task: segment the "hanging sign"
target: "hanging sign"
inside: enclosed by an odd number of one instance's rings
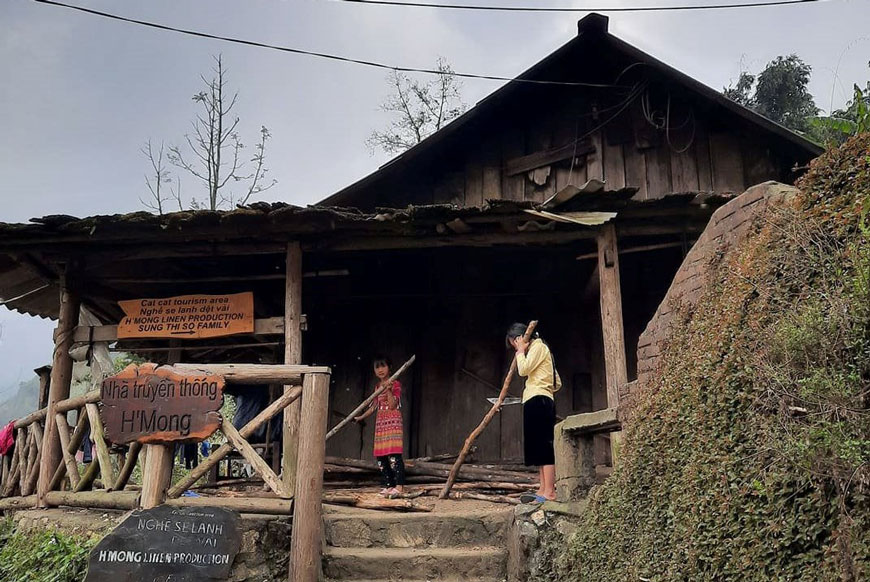
[[[253,292],[225,295],[190,295],[162,298],[126,300],[118,302],[125,314],[118,326],[117,338],[121,339],[134,338],[170,338],[195,339],[216,337],[254,332]]]
[[[200,441],[206,439],[220,427],[222,419],[219,411],[223,401],[224,380],[221,376],[202,373],[182,373],[169,366],[158,367],[149,363],[138,366],[132,364],[119,373],[103,380],[101,386],[101,415],[104,425],[106,439],[115,444],[123,444],[135,441],[142,443],[163,443],[177,441]]]
[[[126,519],[100,541],[90,553],[85,582],[197,582],[229,580],[233,562],[241,547],[241,521],[238,512],[212,507],[181,508],[160,506],[152,509],[133,511]]]

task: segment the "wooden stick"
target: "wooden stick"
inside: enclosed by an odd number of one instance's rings
[[[117,478],[115,484],[115,489],[119,491],[123,490],[127,484],[131,476],[142,448],[142,444],[138,442],[132,442],[129,447],[126,458]]]
[[[43,432],[38,422],[35,422],[28,426],[33,436],[32,440],[33,442],[31,452],[32,464],[30,468],[26,484],[27,495],[35,492],[39,475],[39,462],[42,445]]]
[[[5,480],[0,496],[7,497],[11,495],[16,485],[17,485],[20,472],[19,459],[17,452],[17,445],[16,448],[13,452],[10,470]]]
[[[517,505],[522,502],[518,499],[504,495],[484,494],[466,491],[459,492],[451,491],[448,498],[457,500],[468,499],[478,500],[499,503],[505,503]]]
[[[233,445],[225,443],[211,453],[207,458],[190,472],[188,476],[167,491],[167,498],[177,498],[205,474],[216,464],[233,450]],[[302,390],[302,386],[295,386],[289,391],[284,393],[275,401],[262,411],[237,432],[246,439],[264,423],[281,411],[288,405],[300,397]]]
[[[89,420],[84,408],[78,410],[78,418],[76,426],[70,441],[68,450],[70,454],[75,455],[78,448],[84,439],[84,435],[89,425]],[[60,485],[63,478],[66,473],[66,464],[62,463],[58,467],[48,487],[49,491],[57,489]]]
[[[73,489],[77,485],[80,478],[76,461],[73,455],[69,450],[70,446],[70,428],[67,421],[66,414],[58,413],[55,417],[58,429],[58,432],[61,443],[61,450],[66,468],[66,472],[70,479],[70,483]]]
[[[111,491],[114,487],[114,472],[108,447],[104,437],[102,422],[99,416],[99,410],[96,404],[92,403],[88,403],[85,405],[90,422],[91,430],[91,435],[95,444],[98,462],[99,462],[101,479],[107,490]]]
[[[221,430],[228,440],[252,466],[255,470],[278,496],[284,498],[291,498],[292,494],[284,490],[283,483],[267,463],[263,459],[239,433],[228,419],[223,419]]]
[[[88,466],[81,478],[77,486],[73,487],[73,492],[81,492],[90,489],[99,472],[99,462],[94,458]]]
[[[439,497],[443,499],[448,497],[450,490],[458,475],[460,469],[470,448],[476,439],[491,421],[495,414],[499,412],[517,368],[516,354],[513,359],[496,402],[487,413],[481,422],[472,432],[466,440],[460,453],[451,470],[446,483]],[[537,324],[536,319],[529,324],[523,337],[526,342],[528,342]]]
[[[385,382],[371,395],[367,398],[358,406],[343,420],[327,433],[326,437],[327,441],[352,420],[357,415],[370,405],[378,396],[388,388],[392,386],[392,382],[408,368],[415,360],[416,356],[412,354],[412,357],[406,362]]]
[[[299,385],[302,375],[310,373],[320,373],[329,374],[331,370],[327,367],[316,367],[301,365],[279,364],[200,364],[180,363],[172,365],[176,369],[187,372],[196,372],[200,371],[223,376],[227,383],[256,384],[280,384]]]
[[[27,497],[30,493],[26,493],[27,489],[27,478],[30,477],[30,471],[33,467],[31,456],[31,449],[33,449],[33,433],[23,427],[19,432],[22,436],[21,441],[22,443],[19,462],[21,465],[21,472],[18,476],[18,486],[21,490],[21,495]]]

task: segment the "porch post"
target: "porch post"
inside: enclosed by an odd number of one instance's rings
[[[302,256],[300,244],[296,241],[288,243],[286,254],[285,297],[285,345],[284,364],[301,364],[302,352],[301,309],[302,274]],[[282,474],[285,492],[295,492],[299,427],[302,399],[297,399],[284,409]],[[285,395],[293,386],[284,386]]]
[[[317,582],[320,578],[321,567],[323,466],[325,458],[327,417],[330,375],[322,373],[309,373],[304,376],[301,399],[301,429],[298,451],[299,472],[294,494],[289,576],[290,582]]]
[[[175,453],[175,444],[145,444],[142,451],[143,457],[142,465],[143,469],[142,484],[140,499],[140,508],[149,509],[163,504],[166,500],[168,490],[171,485]],[[181,351],[179,347],[179,340],[173,338],[169,343],[170,350],[167,356],[167,365],[177,364],[181,358]]]
[[[54,336],[54,350],[50,377],[46,419],[42,442],[37,491],[37,506],[46,507],[45,496],[48,491],[53,476],[62,460],[57,423],[52,421],[56,416],[55,407],[57,402],[69,398],[73,362],[69,352],[73,342],[73,333],[79,319],[80,298],[67,287],[67,276],[60,277],[59,308],[58,324]]]
[[[620,281],[619,261],[615,226],[611,223],[604,224],[597,236],[600,308],[604,351],[607,400],[608,408],[618,409],[619,401],[619,389],[627,383],[627,372]],[[618,456],[620,433],[611,433],[611,446],[612,458],[614,462]]]

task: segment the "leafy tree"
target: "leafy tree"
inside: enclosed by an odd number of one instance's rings
[[[830,116],[815,117],[810,120],[811,126],[811,137],[818,142],[827,146],[834,146],[843,144],[849,137],[866,132],[870,132],[870,80],[863,89],[856,84],[853,88],[853,99],[846,104],[845,108],[833,111]]]
[[[768,118],[793,130],[804,133],[808,131],[810,126],[809,119],[816,116],[819,111],[808,89],[812,69],[795,54],[784,57],[780,56],[768,63],[764,70],[756,76],[745,72],[741,74],[736,85],[724,88],[724,94],[736,102],[751,108]]]
[[[192,132],[184,135],[186,146],[171,145],[165,155],[168,162],[201,182],[207,191],[207,200],[204,204],[191,197],[189,204],[192,209],[206,208],[212,210],[245,203],[254,196],[274,186],[277,180],[268,181],[265,163],[265,147],[272,134],[262,125],[253,155],[246,162],[243,158],[244,144],[237,129],[240,121],[233,111],[238,99],[238,91],[230,95],[227,91],[226,70],[218,54],[211,79],[201,76],[205,89],[192,97],[200,110],[192,124]],[[175,188],[171,188],[172,178],[163,161],[163,146],[156,150],[148,141],[143,151],[151,163],[152,171],[145,179],[151,196],[142,201],[145,206],[162,214],[166,203],[173,200],[183,209],[180,179]],[[163,187],[170,187],[168,194]]]
[[[463,113],[466,107],[461,98],[461,83],[456,77],[451,67],[443,58],[439,58],[436,66],[438,74],[434,80],[423,83],[397,71],[393,71],[388,78],[393,92],[381,106],[382,110],[392,113],[395,117],[385,131],[373,131],[366,144],[373,150],[380,149],[389,153],[400,153],[412,147]]]

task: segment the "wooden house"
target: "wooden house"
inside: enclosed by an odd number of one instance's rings
[[[486,398],[496,396],[512,354],[505,349],[504,332],[511,322],[538,319],[540,332],[551,346],[566,386],[557,396],[558,415],[617,406],[619,389],[634,377],[636,340],[661,301],[681,260],[717,206],[750,185],[767,180],[790,181],[820,150],[805,139],[759,116],[609,34],[605,17],[593,14],[580,22],[577,37],[429,138],[370,175],[310,208],[260,203],[226,212],[190,211],[156,217],[145,213],[84,218],[49,216],[25,225],[0,224],[0,298],[8,308],[48,318],[61,315],[59,297],[76,297],[103,325],[81,324],[74,331],[74,341],[110,340],[122,313],[117,302],[123,299],[253,291],[258,323],[254,334],[206,340],[120,340],[115,349],[133,350],[156,362],[301,362],[331,367],[330,426],[354,408],[372,388],[371,356],[386,352],[397,365],[414,353],[418,361],[402,379],[407,456],[455,452],[489,407]],[[518,461],[522,452],[521,407],[508,405],[478,441],[477,460]],[[372,428],[350,427],[328,443],[328,454],[365,458],[371,455]],[[599,462],[607,462],[608,449],[602,441]],[[66,315],[65,330],[79,325]]]

